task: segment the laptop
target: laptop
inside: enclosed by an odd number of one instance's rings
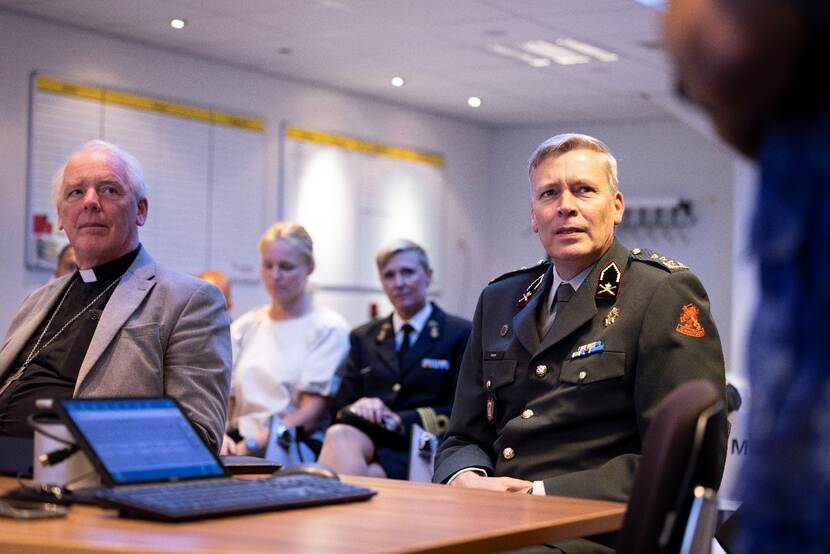
[[[119,510],[121,516],[166,521],[182,521],[255,512],[366,500],[377,493],[373,490],[344,483],[338,480],[309,474],[274,475],[259,479],[234,479],[183,412],[180,406],[173,398],[63,399],[56,402],[55,409],[100,475],[104,486],[95,493],[99,504]]]

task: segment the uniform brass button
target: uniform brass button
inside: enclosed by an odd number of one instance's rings
[[[533,410],[529,409],[527,409],[522,412],[521,416],[523,419],[527,419],[532,418],[534,414]]]
[[[535,374],[540,378],[545,376],[547,372],[547,366],[542,364],[536,366]]]
[[[587,376],[587,372],[583,370],[584,371],[580,371],[578,375],[578,379],[581,381],[583,381],[585,380]]]
[[[636,248],[632,250],[632,254],[635,255],[639,255],[642,251],[640,248]]]
[[[392,391],[395,392],[399,392],[401,388],[401,384],[399,383],[394,383],[392,387]]]
[[[491,390],[492,388],[492,381],[488,379],[485,384],[485,386],[487,390]]]
[[[507,335],[509,331],[509,326],[506,324],[505,324],[501,326],[499,334],[503,337]]]
[[[507,447],[503,449],[503,455],[504,459],[509,460],[513,459],[515,456],[515,452],[512,448],[508,447]]]

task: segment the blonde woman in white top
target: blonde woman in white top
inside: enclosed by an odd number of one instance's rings
[[[286,427],[302,427],[307,434],[317,431],[325,418],[334,373],[349,351],[349,327],[342,317],[330,309],[314,306],[306,283],[314,268],[313,243],[306,230],[296,223],[277,222],[265,232],[259,242],[262,281],[271,299],[270,304],[248,312],[232,323],[231,330],[234,357],[229,427],[234,430],[224,438],[223,453],[260,453],[267,440],[271,416],[279,416]]]

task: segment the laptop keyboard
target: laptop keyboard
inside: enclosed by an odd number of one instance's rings
[[[294,474],[260,479],[224,479],[166,484],[143,485],[101,490],[98,497],[105,506],[117,508],[128,516],[175,521],[253,512],[348,502],[367,499],[375,494],[373,490],[314,475]]]

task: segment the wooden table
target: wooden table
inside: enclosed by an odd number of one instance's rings
[[[115,511],[88,506],[73,506],[67,518],[32,521],[22,521],[0,518],[0,552],[7,554],[38,552],[62,553],[203,552],[229,553],[258,552],[306,552],[316,554],[338,552],[487,552],[611,531],[621,528],[625,504],[558,497],[543,497],[451,488],[441,485],[345,476],[342,480],[376,489],[378,494],[366,502],[256,514],[178,524],[160,523],[119,518]],[[14,479],[0,477],[0,491],[16,486]]]

